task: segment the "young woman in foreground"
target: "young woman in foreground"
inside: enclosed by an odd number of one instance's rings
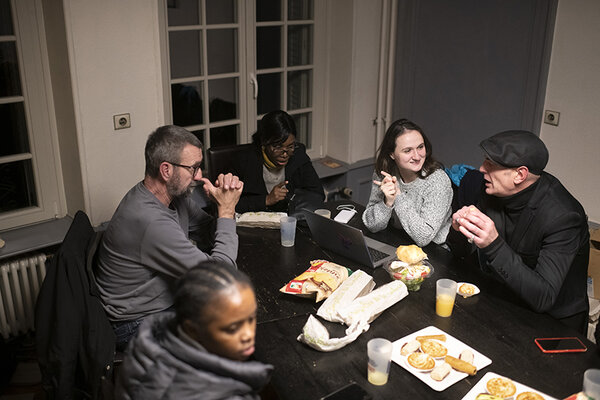
[[[190,270],[180,278],[175,289],[174,313],[161,313],[148,318],[140,327],[138,335],[130,344],[117,381],[116,399],[259,399],[259,391],[268,383],[273,367],[256,361],[247,361],[254,351],[256,324],[256,302],[253,286],[245,274],[224,263],[210,261]]]
[[[363,216],[363,222],[370,231],[375,232],[385,229],[391,219],[393,227],[404,230],[421,248],[431,242],[444,245],[451,223],[451,212],[452,190],[451,183],[441,164],[433,158],[431,144],[420,127],[407,119],[400,119],[389,126],[378,152],[370,198]]]

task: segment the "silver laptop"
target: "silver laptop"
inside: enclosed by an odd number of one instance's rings
[[[368,237],[364,236],[361,230],[308,211],[306,211],[305,216],[313,238],[321,247],[328,249],[358,263],[374,268],[379,267],[396,257],[396,248]]]

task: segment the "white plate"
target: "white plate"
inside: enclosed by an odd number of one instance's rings
[[[465,298],[467,298],[473,296],[474,296],[480,293],[480,289],[475,285],[471,283],[465,282],[458,282],[457,285],[457,294]],[[464,284],[470,285],[474,287],[474,293],[471,295],[465,295],[459,291],[460,287]]]
[[[459,340],[439,329],[433,326],[429,326],[395,341],[393,345],[392,360],[436,391],[442,391],[459,381],[468,376],[468,374],[452,369],[448,376],[443,381],[437,381],[431,378],[430,373],[417,372],[413,369],[409,367],[406,361],[406,356],[402,356],[400,353],[401,346],[405,343],[414,339],[418,336],[446,334],[446,339],[445,344],[448,350],[448,355],[458,358],[461,352],[468,348],[474,353],[474,360],[473,364],[477,367],[478,371],[491,364],[492,360]],[[444,362],[444,359],[436,360],[436,365]]]
[[[492,372],[487,372],[479,381],[461,400],[474,400],[478,394],[487,393],[486,386],[487,382],[491,379],[499,377],[505,377]],[[511,398],[516,399],[518,394],[529,391],[537,393],[544,397],[545,400],[557,400],[557,399],[513,380],[511,378],[507,378],[512,380],[516,387],[516,394]]]

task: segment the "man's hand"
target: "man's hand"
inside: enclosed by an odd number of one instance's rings
[[[266,206],[271,206],[286,198],[288,190],[285,186],[289,181],[285,181],[274,186],[270,193],[266,197]]]
[[[498,237],[498,233],[492,220],[478,209],[472,205],[467,207],[462,208],[453,214],[452,219],[452,228],[459,231],[466,237],[470,243],[474,243],[479,248],[485,248],[490,244]]]
[[[385,197],[385,203],[388,207],[392,207],[394,203],[396,197],[399,192],[399,187],[397,183],[397,178],[389,174],[382,170],[381,173],[385,178],[381,181],[373,180],[374,184],[379,186],[383,193]]]
[[[206,178],[201,179],[204,183],[203,187],[208,197],[214,201],[217,205],[218,217],[231,218],[235,218],[235,208],[243,191],[243,182],[236,176],[229,173],[227,175],[219,174],[214,185]]]

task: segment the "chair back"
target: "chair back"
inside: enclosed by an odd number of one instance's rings
[[[236,158],[239,154],[253,147],[253,144],[244,144],[240,145],[220,146],[209,148],[206,153],[207,163],[207,172],[206,176],[214,183],[215,180],[220,173],[225,173],[232,172]]]

